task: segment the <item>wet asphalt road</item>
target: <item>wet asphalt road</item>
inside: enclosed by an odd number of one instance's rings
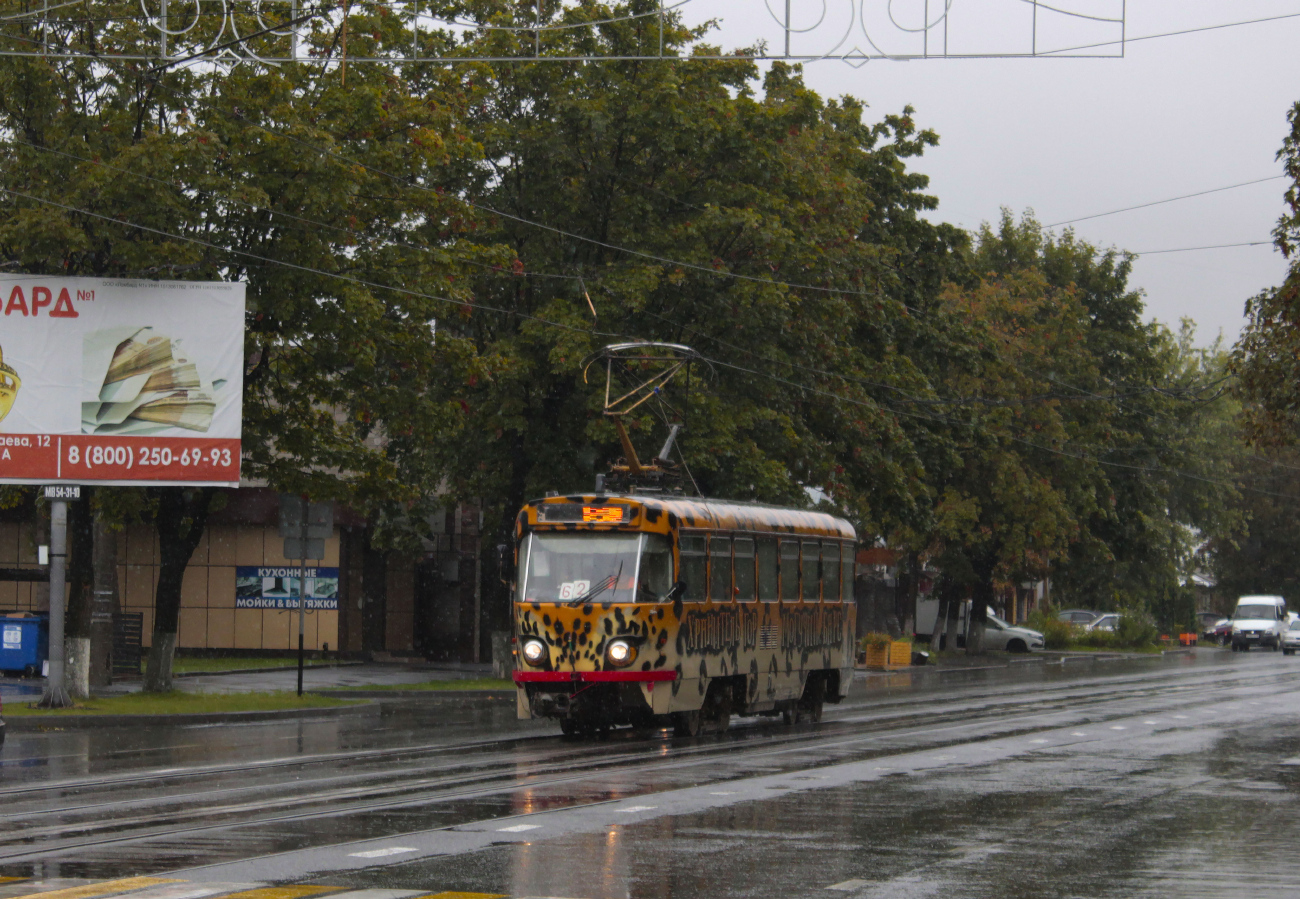
[[[967,896],[973,897],[1300,896],[1300,657],[1203,651],[1191,658],[1055,665],[1027,661],[1009,669],[874,676],[816,726],[785,728],[764,719],[739,721],[727,735],[686,739],[618,733],[601,741],[567,742],[546,722],[516,722],[512,705],[462,709],[398,702],[364,714],[260,724],[14,733],[0,752],[0,881],[6,876],[72,883],[147,874],[213,884],[317,883],[349,888],[585,899],[610,897]],[[34,892],[0,885],[0,898]]]

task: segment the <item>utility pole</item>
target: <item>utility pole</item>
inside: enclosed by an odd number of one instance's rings
[[[67,535],[67,500],[80,498],[80,488],[76,486],[48,486],[44,488],[45,498],[51,502],[51,528],[49,592],[50,618],[49,649],[49,673],[45,691],[37,705],[41,708],[67,708],[73,705],[66,688],[65,677],[65,630]]]

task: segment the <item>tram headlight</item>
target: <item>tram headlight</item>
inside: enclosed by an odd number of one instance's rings
[[[546,658],[546,649],[545,645],[542,641],[534,639],[530,639],[523,644],[522,651],[524,657],[527,662],[533,665],[538,665]]]
[[[626,667],[635,661],[637,653],[635,647],[625,640],[614,640],[607,645],[606,656],[611,665],[615,667]]]

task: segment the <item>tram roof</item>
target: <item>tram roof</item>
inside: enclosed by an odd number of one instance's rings
[[[626,503],[644,508],[649,518],[655,510],[674,516],[680,527],[722,529],[825,536],[851,540],[857,539],[855,529],[848,521],[829,514],[753,502],[722,500],[694,497],[631,493],[627,494],[576,494],[550,497],[533,501],[529,505],[536,506],[548,503],[580,503],[586,505],[606,505],[614,503]]]

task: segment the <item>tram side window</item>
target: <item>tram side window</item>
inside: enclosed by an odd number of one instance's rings
[[[659,602],[669,593],[672,583],[672,565],[671,542],[668,537],[658,534],[644,534],[637,598],[638,602]]]
[[[840,567],[839,562],[840,546],[836,543],[827,542],[822,544],[821,557],[822,563],[821,567],[823,583],[823,599],[827,602],[838,602],[840,598]]]
[[[697,535],[682,535],[679,539],[680,569],[680,578],[687,584],[683,598],[690,601],[700,601],[706,599],[706,572],[705,537]]]
[[[711,536],[709,540],[710,568],[710,598],[716,601],[731,601],[733,597],[731,578],[732,573],[731,554],[731,539],[727,537]]]
[[[815,601],[820,598],[819,579],[819,544],[815,541],[804,541],[802,545],[802,596],[805,601]]]
[[[743,602],[753,601],[755,597],[755,551],[753,538],[743,538],[739,537],[734,539],[734,589],[736,599]]]
[[[797,601],[799,597],[798,593],[799,579],[799,547],[797,543],[792,541],[782,541],[780,547],[780,568],[781,598],[785,601]]]
[[[855,556],[855,547],[852,543],[844,545],[843,549],[841,586],[842,592],[842,598],[844,602],[852,602],[854,598]]]
[[[758,577],[758,598],[764,602],[773,602],[779,600],[778,561],[778,551],[776,538],[759,537],[756,542],[756,546]]]

